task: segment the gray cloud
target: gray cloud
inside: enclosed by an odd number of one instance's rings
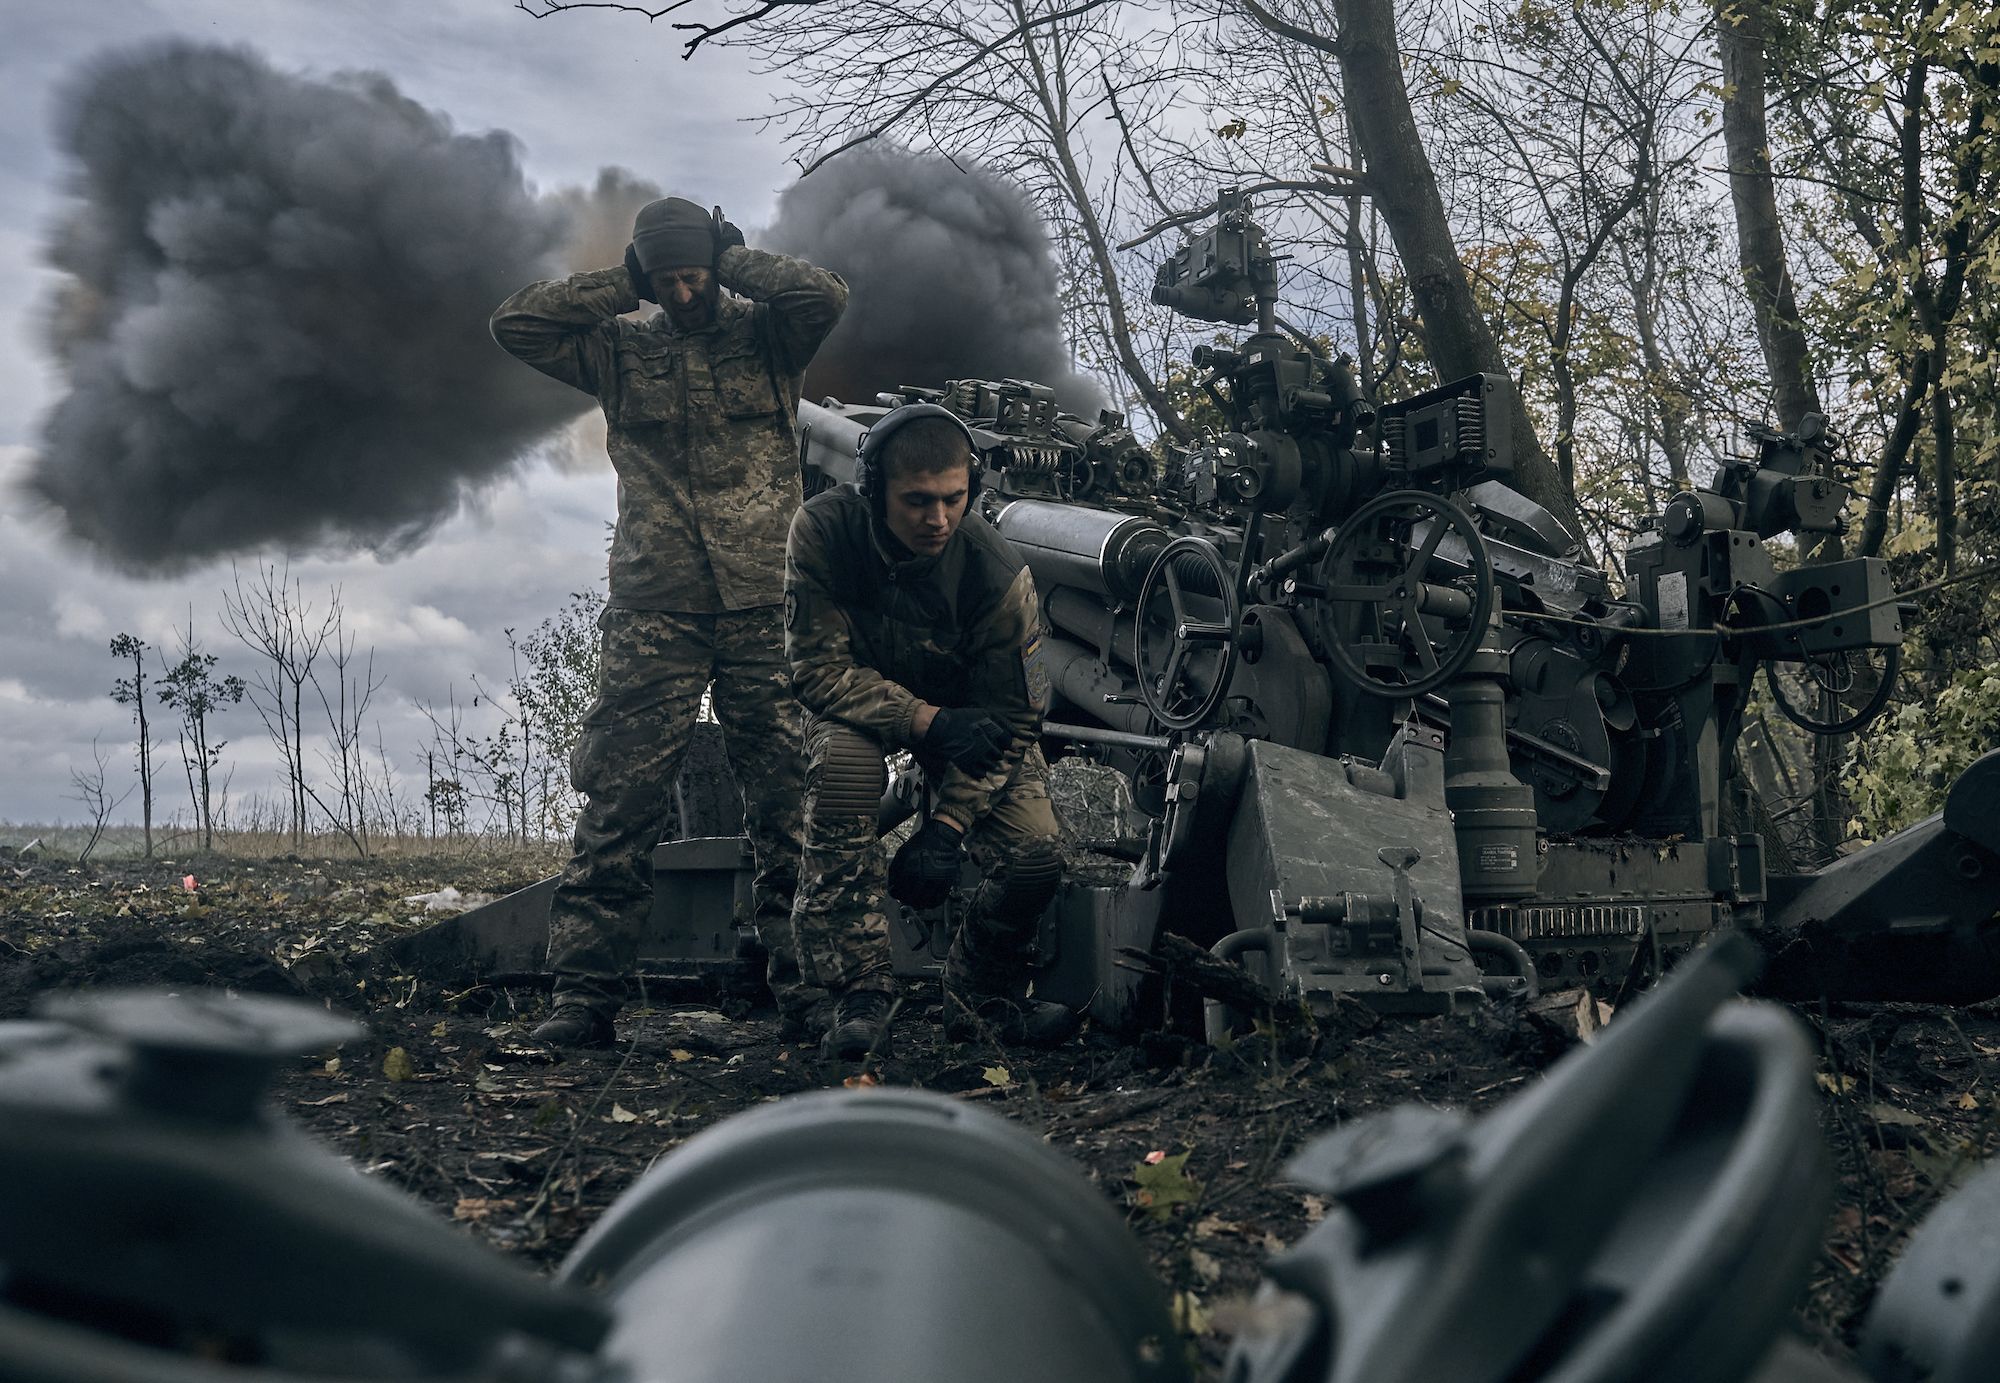
[[[1053,385],[1071,408],[1094,408],[1102,396],[1094,382],[1073,372],[1062,334],[1057,284],[1046,228],[1020,189],[977,167],[963,170],[942,156],[871,148],[844,155],[780,193],[776,219],[761,241],[770,249],[803,256],[843,274],[852,289],[848,310],[807,373],[807,393],[857,400],[900,385],[938,386],[953,378],[1029,378]]]

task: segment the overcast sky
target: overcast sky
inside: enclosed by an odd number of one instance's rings
[[[43,264],[43,243],[63,204],[65,168],[52,135],[53,96],[62,79],[103,50],[173,35],[252,47],[281,70],[325,74],[364,68],[384,72],[406,96],[449,116],[459,131],[510,130],[529,175],[540,188],[589,183],[602,165],[619,165],[672,190],[723,206],[746,227],[769,221],[777,191],[789,180],[778,137],[743,121],[770,108],[766,86],[731,52],[706,51],[684,64],[673,31],[631,15],[582,12],[537,21],[501,0],[140,0],[16,0],[0,65],[0,287],[0,824],[80,819],[69,774],[91,764],[93,738],[113,760],[116,783],[129,782],[130,718],[107,694],[119,670],[106,645],[120,631],[165,644],[188,617],[224,672],[251,673],[251,657],[217,625],[227,562],[159,581],[125,578],[58,536],[57,525],[17,491],[61,385],[40,343],[39,320],[57,276]],[[350,629],[377,652],[381,738],[393,753],[415,750],[429,737],[419,706],[506,680],[505,627],[528,630],[604,572],[604,527],[615,498],[608,466],[571,471],[533,459],[400,559],[295,557],[291,568],[313,600],[340,586]],[[237,797],[270,787],[274,754],[247,705],[221,721]],[[161,787],[163,810],[186,805],[176,763]],[[136,821],[136,796],[119,815]]]

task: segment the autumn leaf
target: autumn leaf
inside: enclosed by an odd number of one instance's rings
[[[1218,137],[1224,140],[1234,140],[1241,139],[1247,132],[1247,122],[1240,117],[1236,117],[1213,131]]]
[[[1012,1077],[1007,1067],[995,1065],[984,1068],[982,1073],[984,1081],[989,1085],[1000,1088],[1004,1088],[1012,1083]]]
[[[616,1123],[627,1123],[638,1122],[639,1116],[621,1105],[614,1103],[607,1120]]]
[[[414,1079],[416,1074],[415,1064],[405,1049],[399,1046],[392,1048],[385,1054],[382,1065],[382,1074],[393,1083],[407,1082]]]
[[[1128,1177],[1138,1188],[1133,1197],[1134,1204],[1145,1209],[1158,1221],[1170,1218],[1174,1205],[1193,1203],[1201,1194],[1202,1184],[1186,1172],[1185,1165],[1190,1154],[1183,1152],[1155,1161],[1143,1161],[1136,1165]]]

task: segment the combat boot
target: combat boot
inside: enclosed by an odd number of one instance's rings
[[[827,1004],[825,1029],[821,1044],[821,1056],[826,1059],[859,1060],[872,1054],[879,1058],[890,1055],[889,1034],[894,1002],[889,994],[871,990],[849,990]]]
[[[565,999],[557,1002],[550,1016],[532,1031],[531,1038],[553,1047],[583,1050],[599,1050],[611,1048],[616,1040],[612,1017],[597,1006],[576,999]]]
[[[997,1042],[1003,1045],[1045,1048],[1059,1046],[1077,1032],[1081,1023],[1081,1014],[1059,1003],[998,995],[961,992],[947,985],[944,992],[944,1034],[950,1042]]]
[[[947,955],[943,978],[944,1035],[952,1042],[997,1042],[1005,1045],[1047,1047],[1059,1046],[1077,1031],[1082,1016],[1063,1005],[1022,997],[1028,986],[1026,959],[1022,945],[979,934],[970,923],[960,928]]]

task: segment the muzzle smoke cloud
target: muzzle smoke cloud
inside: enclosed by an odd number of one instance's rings
[[[466,135],[374,73],[321,80],[280,72],[251,50],[172,42],[112,54],[78,73],[61,95],[58,139],[73,163],[72,209],[48,237],[47,260],[65,275],[47,314],[48,340],[67,383],[26,481],[73,535],[128,571],[168,572],[255,548],[406,550],[536,446],[566,466],[602,456],[602,423],[587,399],[509,359],[488,336],[488,315],[507,295],[535,279],[620,262],[635,210],[662,189],[615,168],[589,186],[540,195],[523,178],[517,143],[505,132]],[[847,314],[808,375],[808,393],[858,399],[900,384],[936,385],[952,377],[1027,377],[1055,384],[1072,407],[1095,407],[1096,386],[1069,371],[1046,232],[1019,190],[983,172],[963,173],[942,158],[864,150],[789,188],[763,244],[839,270],[854,288]]]
[[[255,546],[405,549],[588,401],[506,358],[487,335],[488,314],[510,291],[559,271],[574,230],[623,216],[655,190],[609,171],[595,189],[539,198],[525,183],[510,135],[462,135],[376,74],[318,81],[278,72],[253,52],[174,42],[101,59],[72,80],[60,101],[59,140],[74,162],[74,208],[48,239],[48,260],[68,275],[49,314],[49,339],[70,387],[45,424],[44,445],[27,481],[76,535],[125,568],[166,571]]]
[[[1061,327],[1056,275],[1045,226],[1020,189],[981,169],[962,170],[944,157],[890,149],[865,149],[845,154],[782,192],[776,219],[760,241],[767,249],[802,256],[842,274],[852,288],[848,309],[807,372],[806,395],[858,401],[899,385],[939,386],[951,378],[1025,378],[1051,384],[1072,409],[1095,409],[1103,396],[1094,381],[1073,372]]]

